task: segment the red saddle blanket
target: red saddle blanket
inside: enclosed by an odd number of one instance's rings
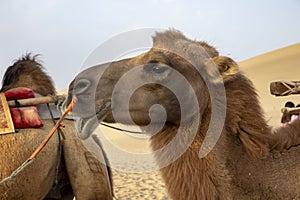
[[[26,128],[35,128],[42,127],[43,125],[38,113],[37,106],[28,106],[26,107],[20,107],[10,108],[10,111],[13,123],[15,128],[19,129]],[[4,93],[7,100],[17,100],[22,99],[32,98],[36,97],[32,89],[23,87],[20,87],[7,91]]]

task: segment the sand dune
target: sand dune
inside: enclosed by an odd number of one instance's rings
[[[258,90],[262,106],[263,106],[266,116],[269,121],[269,124],[275,127],[280,125],[281,112],[280,111],[286,101],[291,100],[296,104],[300,103],[300,95],[293,95],[285,97],[276,97],[270,94],[269,88],[270,82],[275,81],[283,80],[296,81],[300,81],[300,43],[294,45],[283,48],[261,55],[244,61],[239,63],[242,71],[252,80],[257,90]]]

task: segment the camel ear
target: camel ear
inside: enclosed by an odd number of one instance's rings
[[[238,73],[239,73],[239,67],[237,63],[232,59],[228,57],[224,56],[217,56],[210,59],[210,63],[211,61],[217,66],[222,77],[224,82],[231,79],[231,77],[232,77]]]

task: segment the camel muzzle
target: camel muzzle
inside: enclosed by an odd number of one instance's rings
[[[82,139],[87,139],[105,118],[111,109],[111,102],[110,100],[106,100],[100,105],[95,114],[89,117],[83,118],[82,117],[78,119],[76,124],[78,132],[78,136]]]

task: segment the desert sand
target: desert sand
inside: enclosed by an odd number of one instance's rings
[[[167,192],[158,170],[149,170],[147,166],[155,165],[154,159],[144,160],[139,160],[138,155],[135,160],[134,155],[148,154],[152,152],[149,145],[149,138],[145,137],[137,137],[126,132],[116,131],[106,127],[100,126],[95,133],[100,138],[104,148],[111,163],[113,178],[115,199],[168,199]],[[300,96],[298,95],[283,97],[276,97],[270,94],[269,88],[270,82],[281,80],[296,80],[300,81],[300,43],[257,56],[239,63],[241,71],[247,75],[253,82],[259,94],[261,103],[265,113],[266,119],[269,119],[269,124],[275,128],[280,126],[280,122],[281,114],[280,110],[286,101],[291,100],[296,104],[300,103]],[[127,152],[132,156],[122,155],[117,151],[113,151],[111,147],[115,147],[121,151]],[[127,127],[116,125],[120,128],[139,130],[138,128]]]

